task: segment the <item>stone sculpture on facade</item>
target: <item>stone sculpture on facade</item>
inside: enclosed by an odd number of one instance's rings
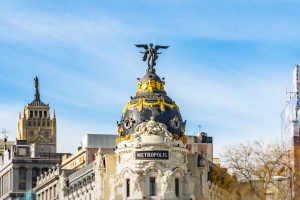
[[[162,196],[167,193],[168,193],[172,192],[171,187],[172,178],[172,174],[173,174],[171,170],[167,170],[169,171],[164,172],[161,181],[162,179],[162,188],[161,193],[162,191]]]
[[[165,125],[162,123],[156,122],[153,117],[150,117],[150,121],[141,123],[136,127],[135,131],[136,132],[131,135],[131,140],[130,138],[129,143],[135,140],[136,140],[139,142],[141,142],[141,135],[149,136],[153,135],[160,136],[164,137],[163,141],[166,142],[173,140],[172,134],[171,133],[167,131],[166,125]]]
[[[141,186],[142,176],[139,174],[135,172],[133,175],[133,180],[134,184],[133,188],[133,192],[141,192],[141,188],[142,188]]]

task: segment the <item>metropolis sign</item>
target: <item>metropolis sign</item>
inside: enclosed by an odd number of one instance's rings
[[[164,160],[168,160],[169,158],[169,151],[136,151],[135,154],[135,158],[138,160],[146,160],[153,159]]]

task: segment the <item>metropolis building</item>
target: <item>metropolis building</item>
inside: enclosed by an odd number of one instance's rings
[[[148,68],[144,76],[139,80],[136,95],[130,99],[123,109],[120,122],[118,122],[118,134],[113,152],[103,153],[100,148],[92,162],[81,165],[79,170],[75,171],[58,166],[37,178],[37,185],[34,189],[38,200],[56,199],[109,200],[123,200],[164,199],[169,200],[180,199],[185,200],[232,199],[230,192],[218,187],[209,181],[209,172],[211,163],[208,159],[212,153],[212,149],[208,150],[213,139],[202,134],[199,140],[188,138],[185,134],[186,123],[182,118],[179,107],[172,98],[168,97],[165,87],[165,81],[158,76],[154,67],[157,56],[156,48],[149,45],[145,55],[144,60],[148,59]],[[207,149],[202,149],[194,145],[196,142],[206,144]],[[187,141],[193,141],[193,145],[187,143]]]

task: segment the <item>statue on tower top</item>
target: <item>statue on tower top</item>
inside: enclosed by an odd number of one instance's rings
[[[35,88],[35,99],[36,101],[40,101],[39,86],[39,80],[37,76],[34,78]]]
[[[147,72],[154,73],[155,73],[155,71],[154,66],[156,65],[156,61],[158,58],[158,54],[160,54],[163,52],[158,52],[159,49],[166,49],[170,46],[155,45],[154,48],[152,43],[148,44],[150,45],[144,44],[136,44],[135,46],[139,48],[143,48],[146,50],[143,52],[139,52],[144,54],[143,59],[143,61],[148,61],[148,67]]]

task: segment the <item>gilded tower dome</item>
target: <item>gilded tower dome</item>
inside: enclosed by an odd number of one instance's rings
[[[136,128],[140,123],[149,121],[151,117],[157,122],[163,123],[167,126],[167,130],[172,134],[175,139],[179,139],[186,143],[185,133],[185,126],[186,122],[183,122],[179,109],[175,102],[168,96],[165,90],[165,81],[156,74],[154,66],[157,64],[155,62],[158,57],[157,54],[160,54],[156,51],[160,48],[167,48],[167,46],[158,46],[158,45],[153,48],[152,44],[148,45],[136,45],[136,46],[145,48],[143,60],[146,61],[148,58],[148,68],[145,75],[139,80],[138,85],[138,89],[135,96],[131,98],[125,106],[123,112],[120,123],[118,123],[118,130],[119,136],[117,140],[117,143],[123,140],[130,139],[132,133],[134,133]]]

